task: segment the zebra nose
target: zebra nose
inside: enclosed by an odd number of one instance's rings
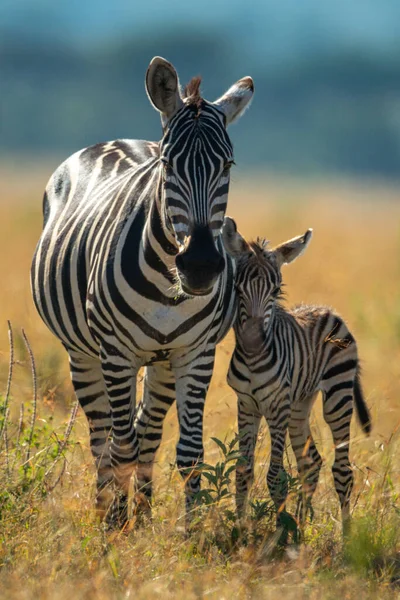
[[[194,254],[187,252],[180,254],[176,257],[176,266],[182,273],[197,272],[208,272],[216,276],[221,274],[225,265],[224,259],[216,250],[215,253]]]
[[[250,354],[257,353],[262,347],[265,338],[264,327],[264,321],[262,317],[250,317],[241,327],[239,335],[246,351]]]
[[[214,239],[209,227],[202,226],[198,226],[193,229],[187,249],[176,257],[176,265],[179,271],[185,274],[196,275],[196,274],[207,273],[210,277],[215,277],[221,274],[225,266],[225,261],[223,257],[216,249]]]

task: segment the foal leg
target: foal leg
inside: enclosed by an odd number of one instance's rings
[[[323,411],[325,419],[331,430],[335,447],[335,457],[332,469],[336,491],[340,501],[342,516],[343,534],[347,535],[350,524],[350,497],[353,486],[353,471],[349,460],[350,426],[355,398],[355,387],[357,383],[358,356],[356,343],[344,322],[338,320],[339,326],[329,341],[329,356],[322,378],[322,389],[324,393]],[[368,412],[365,416],[368,419]]]
[[[308,510],[313,518],[312,498],[316,489],[322,464],[322,460],[316,446],[310,430],[309,421],[310,413],[314,400],[315,396],[311,396],[299,402],[295,403],[292,407],[289,425],[289,431],[291,443],[296,459],[298,471],[301,483],[301,489],[296,512],[297,516],[302,523],[305,521]]]
[[[330,386],[326,386],[326,390],[323,407],[324,417],[331,430],[335,447],[335,457],[332,469],[335,487],[341,505],[343,534],[347,536],[350,525],[350,498],[354,480],[353,472],[349,458],[350,432],[350,425],[353,409],[353,382],[350,380],[349,382]]]
[[[238,396],[238,421],[239,451],[241,455],[236,467],[236,505],[238,517],[243,518],[248,494],[254,478],[254,456],[255,448],[261,417],[253,401],[246,396]]]
[[[290,398],[284,389],[276,396],[275,400],[270,402],[265,416],[268,424],[271,440],[271,453],[270,464],[267,476],[267,483],[271,497],[275,505],[277,512],[277,526],[283,525],[281,515],[285,510],[288,488],[287,474],[284,468],[283,461],[286,435],[288,427],[290,415]]]

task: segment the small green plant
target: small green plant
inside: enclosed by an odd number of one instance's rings
[[[200,491],[196,498],[198,503],[202,503],[208,506],[219,506],[223,500],[232,498],[233,494],[231,490],[231,477],[236,468],[237,463],[244,462],[240,453],[236,448],[238,441],[238,437],[236,437],[227,444],[212,436],[212,441],[218,446],[222,454],[222,460],[217,462],[215,466],[209,464],[203,463],[198,467],[203,476],[208,481],[208,486]]]
[[[4,474],[0,494],[0,520],[8,518],[23,518],[24,507],[33,507],[57,487],[63,476],[68,461],[67,453],[74,445],[70,438],[78,407],[76,403],[73,407],[64,433],[59,435],[54,431],[52,414],[45,419],[38,419],[38,401],[36,367],[33,353],[28,338],[22,329],[22,337],[29,357],[32,376],[32,402],[27,406],[21,402],[18,423],[13,422],[10,416],[11,389],[14,367],[16,363],[14,356],[14,339],[11,325],[8,321],[8,330],[10,350],[9,371],[5,396],[0,399],[0,466]],[[29,514],[36,512],[30,509]]]
[[[383,473],[378,480],[369,484],[369,491],[366,495],[366,513],[361,517],[353,519],[350,534],[344,545],[344,561],[358,572],[365,576],[371,575],[380,578],[400,582],[400,496],[398,489],[393,480],[393,475],[396,471],[397,465],[393,465],[393,442],[398,429],[397,426],[387,441],[381,444],[382,450],[382,463],[384,467]]]
[[[201,524],[202,538],[202,546],[207,542],[207,547],[214,544],[224,553],[229,555],[240,546],[250,546],[262,548],[274,531],[278,513],[272,500],[261,500],[255,499],[249,502],[250,513],[247,521],[238,522],[234,504],[234,490],[233,474],[237,466],[245,464],[245,460],[238,449],[239,437],[235,436],[230,442],[223,442],[217,438],[211,438],[220,450],[221,458],[215,465],[204,463],[197,467],[206,481],[206,485],[196,496],[197,511],[192,526],[195,528]],[[279,513],[283,537],[286,539],[288,531],[292,533],[293,540],[297,541],[297,522],[284,511]],[[298,489],[298,482],[296,478],[288,477],[288,481],[282,481],[282,485],[289,485],[289,493]],[[272,545],[276,545],[282,536],[278,536]]]

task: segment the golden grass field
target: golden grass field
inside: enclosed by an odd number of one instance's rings
[[[354,418],[351,454],[356,481],[352,499],[353,527],[349,541],[342,545],[339,510],[331,478],[332,442],[318,402],[312,417],[316,440],[326,461],[314,502],[315,518],[304,530],[304,543],[279,556],[272,549],[271,523],[259,522],[263,534],[231,546],[225,514],[233,505],[232,497],[203,513],[197,531],[188,539],[183,532],[183,494],[181,478],[173,467],[177,428],[175,410],[168,416],[155,470],[155,497],[152,523],[126,533],[106,534],[93,515],[94,474],[88,447],[87,425],[80,411],[65,450],[65,472],[52,493],[45,484],[56,480],[64,459],[60,460],[44,483],[43,474],[56,460],[57,440],[62,438],[74,398],[68,375],[67,355],[41,322],[32,303],[29,282],[30,261],[41,230],[41,201],[43,188],[54,165],[28,168],[22,180],[10,166],[0,168],[1,189],[0,206],[0,360],[1,394],[5,395],[9,356],[7,318],[13,323],[16,357],[10,399],[10,422],[7,428],[7,451],[3,440],[0,457],[0,598],[78,599],[229,598],[291,598],[400,598],[400,284],[400,189],[368,182],[279,180],[271,177],[233,180],[228,211],[246,237],[266,236],[274,245],[314,227],[314,237],[306,254],[283,271],[288,303],[306,302],[330,305],[346,318],[358,341],[363,368],[363,386],[373,418],[372,436],[366,440]],[[235,397],[225,381],[233,340],[231,332],[218,348],[214,377],[206,404],[205,425],[206,462],[213,464],[222,457],[211,436],[229,440],[234,436],[236,420]],[[38,381],[38,414],[28,471],[23,466],[32,409],[29,359],[21,337],[21,327],[27,333],[36,361]],[[265,482],[270,440],[264,427],[260,435],[253,499],[264,500],[268,498]],[[16,448],[17,425],[21,402],[25,408],[20,444]]]

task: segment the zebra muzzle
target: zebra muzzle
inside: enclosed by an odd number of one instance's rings
[[[239,337],[245,350],[249,354],[255,354],[261,351],[265,340],[264,323],[264,319],[261,317],[251,317],[239,328]]]
[[[192,295],[204,295],[210,293],[218,278],[224,269],[225,265],[225,260],[215,247],[215,243],[209,227],[195,227],[192,232],[189,243],[186,249],[176,256],[176,265],[183,291]]]

